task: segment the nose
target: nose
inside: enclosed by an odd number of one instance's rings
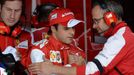
[[[70,28],[70,32],[72,36],[73,35],[75,34],[75,29],[74,28]]]
[[[98,26],[99,25],[93,24],[93,28],[96,29]]]
[[[15,17],[15,11],[13,9],[10,16],[13,20]]]

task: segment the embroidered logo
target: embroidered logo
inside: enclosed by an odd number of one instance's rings
[[[51,50],[50,53],[50,60],[51,62],[55,62],[62,63],[61,56],[59,51],[55,51]]]

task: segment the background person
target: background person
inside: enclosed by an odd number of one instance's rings
[[[48,24],[49,24],[48,19],[48,17],[51,11],[59,6],[53,3],[43,3],[45,4],[38,5],[33,13],[34,15],[32,18],[32,27],[31,31],[32,43],[34,43],[43,39],[47,38],[48,34],[47,36],[47,33],[49,29]]]
[[[16,65],[11,69],[9,69],[9,71],[11,70],[15,72],[15,74],[26,74],[22,72],[24,72],[24,69],[21,63],[17,61],[19,61],[23,62],[22,61],[21,59],[24,59],[25,55],[26,55],[28,50],[30,40],[29,42],[27,39],[31,40],[30,39],[28,35],[27,37],[28,32],[24,31],[22,27],[21,28],[21,23],[20,19],[22,12],[23,8],[22,10],[23,4],[23,0],[0,0],[0,43],[1,41],[0,47],[1,55],[2,53],[5,54],[11,53],[15,56],[14,58],[8,61],[5,61],[7,62],[2,64],[12,63],[9,65],[7,65],[3,68],[8,69],[10,66],[11,68],[11,65]],[[1,62],[6,59],[5,57],[1,57],[0,59],[4,59],[0,61]],[[17,68],[17,72],[15,69],[13,68]],[[15,57],[15,59],[16,61],[14,62],[13,63]],[[21,56],[21,58],[19,57]]]

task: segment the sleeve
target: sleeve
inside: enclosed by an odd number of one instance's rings
[[[126,50],[124,47],[126,47],[126,43],[124,42],[126,42],[123,36],[120,35],[116,36],[118,35],[114,36],[113,36],[108,39],[104,46],[102,51],[94,58],[100,61],[98,62],[100,62],[102,66],[105,71],[105,73],[106,73],[112,70],[115,66],[116,65],[123,59],[127,51]],[[100,73],[100,72],[97,66],[94,62],[88,62],[86,66],[86,75],[91,75],[89,74],[95,75],[99,75]],[[123,42],[120,42],[121,41]]]
[[[76,71],[76,75],[85,75],[85,70],[86,66],[84,65],[80,66],[77,66]]]
[[[30,56],[32,64],[33,63],[37,62],[41,62],[45,61],[44,56],[45,55],[41,50],[37,49],[33,49],[31,52]]]

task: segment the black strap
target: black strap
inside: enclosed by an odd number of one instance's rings
[[[97,66],[100,72],[100,75],[102,75],[104,70],[103,67],[98,59],[93,59],[92,63],[93,61]],[[119,69],[115,66],[114,69],[117,71],[119,75],[123,75]]]
[[[100,72],[100,75],[102,75],[102,74],[104,70],[99,60],[97,59],[93,59],[92,63],[93,61],[97,66]]]
[[[115,66],[114,69],[120,74],[118,75],[123,75],[119,69]]]

